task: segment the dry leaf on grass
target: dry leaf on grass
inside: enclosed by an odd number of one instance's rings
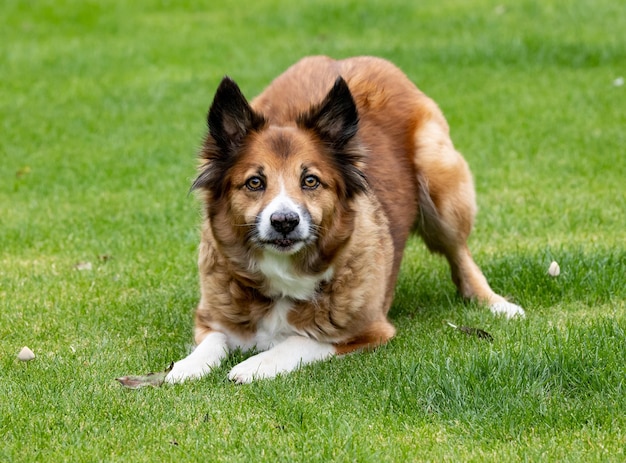
[[[484,339],[490,342],[493,341],[493,336],[489,333],[481,329],[477,328],[470,327],[464,326],[458,326],[450,322],[446,322],[448,326],[453,328],[470,336],[475,336],[481,339]]]
[[[164,382],[167,375],[173,367],[173,362],[164,372],[150,373],[146,375],[128,376],[121,377],[116,379],[121,385],[130,389],[137,389],[148,386],[153,387],[160,387]]]
[[[31,173],[31,169],[30,166],[25,166],[16,171],[15,175],[18,179],[26,176],[30,174]]]

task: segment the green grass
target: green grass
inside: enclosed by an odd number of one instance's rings
[[[299,2],[264,0],[234,4],[223,2],[4,1],[0,10],[0,461],[624,461],[626,446],[626,216],[626,161],[626,87],[613,84],[626,73],[626,16],[619,1],[602,0],[490,2],[486,0]],[[475,176],[481,210],[470,246],[494,288],[527,309],[525,321],[506,322],[455,296],[444,261],[427,253],[417,238],[408,244],[392,314],[399,336],[379,350],[312,365],[288,376],[242,387],[227,382],[226,373],[243,356],[237,355],[204,380],[180,386],[129,391],[116,384],[114,377],[160,369],[189,352],[193,311],[198,295],[195,261],[200,217],[197,199],[187,195],[212,94],[224,73],[236,79],[250,98],[300,56],[318,53],[339,57],[368,53],[391,59],[444,108],[457,146],[466,155]],[[492,343],[466,336],[445,326],[444,320],[485,329],[495,337]],[[27,344],[38,356],[30,363],[19,363],[15,356]],[[556,279],[546,275],[551,260],[560,262],[562,274]],[[77,262],[92,262],[92,270],[77,271]]]

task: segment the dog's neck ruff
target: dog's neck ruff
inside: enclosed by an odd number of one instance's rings
[[[322,273],[310,275],[297,272],[293,262],[292,256],[277,253],[269,251],[264,251],[257,263],[257,268],[265,277],[268,284],[270,297],[284,297],[296,300],[304,300],[311,299],[315,293],[320,283],[327,281],[333,276],[334,270],[332,266]]]

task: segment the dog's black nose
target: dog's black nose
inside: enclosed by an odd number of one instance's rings
[[[295,212],[274,212],[270,217],[271,226],[277,231],[285,235],[289,233],[295,229],[298,225],[300,220],[299,215]]]

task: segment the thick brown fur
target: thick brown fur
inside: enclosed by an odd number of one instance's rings
[[[394,65],[379,58],[361,57],[337,61],[324,57],[309,57],[292,66],[247,106],[233,81],[223,81],[209,116],[209,132],[202,148],[200,173],[193,187],[199,189],[206,209],[199,256],[201,299],[196,314],[196,343],[200,343],[208,333],[225,330],[243,339],[253,339],[261,321],[271,313],[279,300],[289,299],[288,323],[300,334],[335,345],[339,354],[383,344],[395,335],[395,330],[387,318],[406,241],[412,229],[419,232],[430,249],[444,255],[450,263],[453,280],[462,295],[492,306],[505,301],[490,288],[466,247],[476,211],[472,178],[467,165],[450,140],[448,126],[438,106],[424,94]],[[316,240],[287,258],[290,277],[315,281],[315,289],[303,297],[286,294],[262,271],[263,249],[252,240],[255,217],[277,193],[276,177],[284,180],[289,195],[307,208],[316,226]],[[358,113],[358,124],[350,124],[350,105],[340,80],[346,83]],[[303,187],[301,177],[310,173],[321,180],[320,186],[310,189]],[[259,175],[268,180],[263,190],[250,190],[249,178]],[[333,98],[345,98],[345,106],[334,107]]]

